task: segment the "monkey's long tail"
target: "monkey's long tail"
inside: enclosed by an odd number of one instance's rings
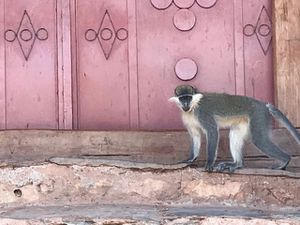
[[[300,134],[288,119],[281,111],[271,104],[267,103],[266,106],[268,109],[271,115],[283,125],[284,125],[295,139],[299,144],[300,146]]]

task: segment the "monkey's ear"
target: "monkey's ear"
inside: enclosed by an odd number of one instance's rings
[[[182,107],[178,97],[172,97],[168,99],[168,101],[174,103],[181,109]]]
[[[168,99],[169,102],[178,103],[179,103],[179,101],[178,97],[172,97]]]
[[[193,86],[194,94],[199,93],[198,89],[195,87],[194,88]]]

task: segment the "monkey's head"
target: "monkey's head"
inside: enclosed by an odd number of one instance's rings
[[[181,85],[176,87],[174,92],[175,94],[175,96],[170,98],[169,101],[171,102],[175,102],[178,107],[183,111],[186,112],[190,112],[196,107],[203,96],[203,95],[197,92],[197,89],[189,85]]]

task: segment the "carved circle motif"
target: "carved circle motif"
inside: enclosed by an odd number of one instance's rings
[[[188,8],[192,7],[195,2],[195,0],[173,0],[174,4],[179,8],[184,9],[184,8]]]
[[[255,32],[255,27],[251,24],[247,24],[246,26],[245,24],[243,31],[244,35],[249,37],[253,35]]]
[[[181,9],[177,11],[173,17],[173,23],[175,27],[179,30],[184,31],[188,31],[192,29],[195,25],[196,21],[196,18],[193,12],[187,9]]]
[[[24,41],[30,41],[33,37],[33,35],[29,29],[23,29],[20,33],[20,39]]]
[[[217,0],[196,0],[199,6],[206,9],[211,8],[217,3]]]
[[[113,31],[111,29],[107,28],[103,28],[100,33],[100,36],[102,40],[110,40],[113,36]]]
[[[20,40],[27,42],[28,41],[32,40],[32,39],[34,36],[31,30],[27,29],[24,29],[19,32],[20,37],[19,35]],[[48,31],[44,28],[40,28],[36,31],[35,36],[38,40],[44,41],[43,40],[48,40]],[[5,35],[4,36],[5,40],[9,42],[13,42],[17,37],[17,33],[14,31],[10,29],[9,29],[5,31]]]
[[[116,33],[117,37],[120,41],[126,40],[128,36],[128,32],[125,28],[121,28],[119,29],[118,29]]]
[[[261,36],[265,37],[269,35],[271,32],[271,27],[267,24],[261,24],[258,28],[258,32]]]
[[[175,71],[176,75],[180,80],[187,81],[191,80],[197,75],[198,69],[197,64],[192,59],[188,58],[182,58],[176,63],[175,67]]]
[[[36,33],[36,37],[40,40],[47,40],[48,38],[48,31],[44,28],[39,28]]]
[[[151,3],[153,6],[154,7],[157,9],[161,10],[166,9],[172,4],[172,0],[151,0]]]
[[[96,31],[92,29],[88,29],[87,31],[86,29],[85,36],[85,37],[87,41],[92,41],[96,40],[97,36],[97,35]]]
[[[9,42],[13,42],[17,37],[17,34],[15,33],[16,32],[10,29],[9,29],[5,31],[5,35],[4,36],[5,40]]]

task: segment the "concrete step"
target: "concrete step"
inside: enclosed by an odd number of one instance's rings
[[[187,157],[188,137],[181,132],[97,132],[33,131],[2,131],[0,137],[0,225],[81,225],[100,224],[107,225],[152,224],[185,225],[196,224],[235,224],[258,225],[262,224],[273,225],[300,224],[300,192],[299,147],[290,141],[283,131],[274,131],[279,144],[288,147],[293,159],[287,172],[264,169],[247,169],[237,170],[234,174],[218,173],[206,173],[198,166],[204,163],[203,154],[194,168],[184,164],[170,164]],[[246,164],[265,168],[274,163],[246,146]],[[227,146],[225,137],[220,145],[222,151]],[[222,160],[226,159],[226,154],[222,153]]]
[[[1,210],[0,215],[0,225],[44,225],[48,224],[55,225],[120,225],[130,224],[169,225],[189,225],[198,224],[207,225],[230,224],[234,225],[238,224],[253,225],[273,225],[286,224],[296,225],[300,224],[300,212],[295,210],[288,209],[272,210],[268,209],[262,210],[252,208],[223,206],[200,205],[196,206],[174,206],[158,205],[154,206],[148,205],[136,205],[110,204],[104,205],[91,204],[87,205],[57,206],[36,206],[17,208],[9,208]]]

